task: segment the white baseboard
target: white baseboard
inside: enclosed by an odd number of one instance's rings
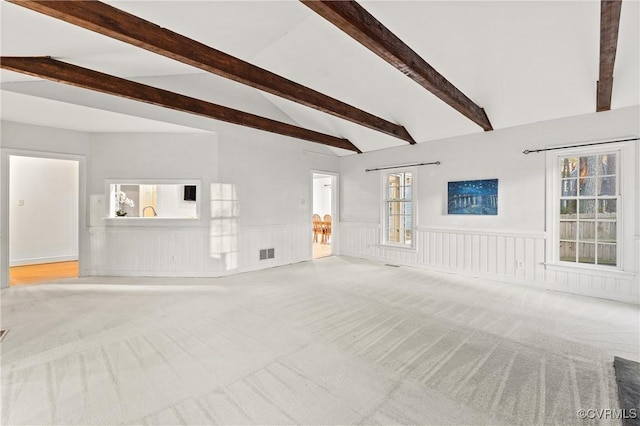
[[[56,256],[52,257],[32,258],[26,259],[10,260],[10,266],[20,266],[40,264],[52,263],[72,261],[78,261],[78,255],[69,255],[67,256]]]

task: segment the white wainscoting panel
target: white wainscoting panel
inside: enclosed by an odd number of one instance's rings
[[[211,250],[211,245],[215,243],[218,236],[212,233],[208,227],[197,226],[181,227],[154,227],[138,226],[94,227],[90,228],[90,254],[88,274],[100,276],[165,276],[188,277],[213,277],[289,264],[311,259],[311,233],[307,225],[290,226],[274,225],[272,226],[238,226],[225,245],[225,250]],[[259,261],[259,249],[274,248],[275,258]]]
[[[575,268],[559,267],[555,265],[548,265],[546,272],[546,281],[549,285],[549,287],[560,291],[620,301],[630,303],[639,304],[638,295],[638,286],[635,273],[610,272]]]
[[[629,273],[610,273],[599,271],[590,271],[578,268],[560,270],[549,270],[545,265],[545,233],[535,233],[439,228],[419,228],[416,233],[416,246],[414,250],[391,248],[381,245],[380,226],[375,223],[342,222],[339,254],[376,260],[386,263],[398,264],[516,283],[561,291],[631,303],[639,304],[637,274]]]
[[[273,225],[271,226],[244,226],[239,227],[240,268],[241,272],[295,263],[312,259],[312,233],[310,225]],[[259,250],[275,248],[275,259],[259,260]],[[231,270],[222,272],[220,276],[238,272]]]

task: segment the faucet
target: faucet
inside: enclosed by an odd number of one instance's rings
[[[157,213],[154,207],[152,206],[147,206],[143,208],[142,212],[142,216],[145,217],[145,212],[148,208],[152,209],[154,218],[156,215],[157,217]]]

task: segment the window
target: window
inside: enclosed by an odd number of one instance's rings
[[[584,155],[570,155],[560,156],[557,164],[559,175],[559,202],[557,207],[559,211],[557,247],[560,261],[594,265],[619,266],[619,211],[621,204],[619,184],[618,152],[601,152]]]
[[[414,214],[413,207],[414,171],[398,171],[384,174],[384,219],[383,236],[385,244],[394,245],[405,247],[413,247],[413,222]]]
[[[227,270],[237,269],[239,262],[238,238],[239,208],[239,202],[235,184],[215,183],[210,184],[211,204],[210,243],[210,254],[212,258],[223,259]]]
[[[198,204],[197,199],[198,185],[177,183],[124,183],[113,183],[109,185],[110,200],[109,209],[109,217],[144,218],[198,218]]]

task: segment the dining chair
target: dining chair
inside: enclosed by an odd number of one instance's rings
[[[324,235],[322,221],[321,217],[317,214],[313,214],[312,218],[313,230],[313,242],[315,243],[319,242],[318,240],[318,236],[320,236],[322,240],[323,238],[324,240]]]
[[[331,236],[331,231],[332,219],[330,214],[325,214],[323,220],[323,227],[324,229],[323,242],[328,243]]]

